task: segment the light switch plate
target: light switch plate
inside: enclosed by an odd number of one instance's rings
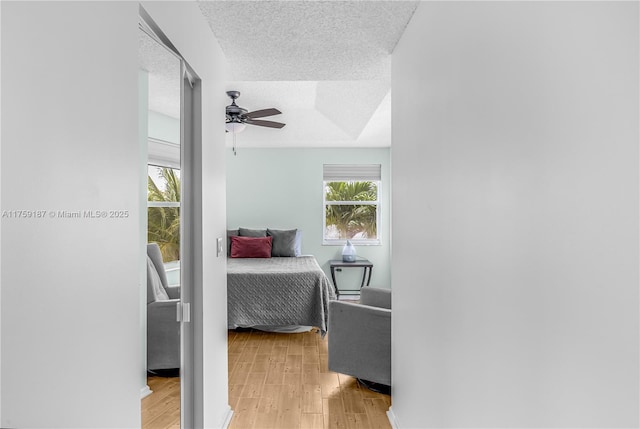
[[[217,257],[220,257],[223,252],[223,238],[217,238]]]

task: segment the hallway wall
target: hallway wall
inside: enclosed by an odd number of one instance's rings
[[[506,427],[638,427],[639,423],[639,238],[639,35],[638,2],[422,2],[393,54],[392,230],[393,336],[393,415],[399,428]]]
[[[131,428],[140,426],[140,347],[139,242],[140,232],[138,104],[138,2],[1,2],[2,67],[1,206],[3,211],[44,210],[44,217],[2,216],[0,296],[1,300],[1,427],[38,428]],[[206,364],[199,380],[198,424],[221,428],[230,413],[227,397],[226,344],[226,279],[225,258],[216,258],[215,238],[226,236],[224,130],[223,122],[205,121],[202,126],[202,148],[198,156],[198,204],[199,269],[195,273],[205,311],[199,310],[202,327],[197,355]],[[150,2],[144,6],[203,79],[203,118],[213,117],[224,108],[227,99],[222,87],[226,65],[220,49],[194,2]],[[128,212],[128,217],[99,219],[83,216],[84,210],[119,210]],[[81,211],[79,217],[59,213]]]
[[[2,2],[2,168],[2,211],[43,211],[42,217],[2,216],[1,336],[2,346],[2,427],[45,428],[135,427],[140,424],[138,249],[138,164],[139,154],[138,135],[137,4],[126,2]],[[127,211],[129,216],[118,218],[85,218],[84,211],[97,211]]]

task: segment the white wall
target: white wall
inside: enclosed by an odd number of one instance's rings
[[[369,259],[374,265],[371,286],[390,288],[390,181],[389,170],[390,160],[388,148],[346,149],[244,148],[239,142],[238,155],[234,156],[231,150],[227,150],[227,220],[229,229],[235,229],[239,227],[284,229],[295,228],[303,230],[302,248],[303,254],[313,254],[329,276],[329,259],[341,259],[342,246],[322,246],[323,210],[323,164],[355,164],[360,163],[381,164],[382,174],[380,227],[381,245],[370,246],[356,245],[357,256]],[[336,274],[336,279],[341,289],[359,289],[362,278],[362,269],[351,269]],[[237,140],[243,138],[239,133]]]
[[[1,315],[2,301],[2,246],[0,245],[0,395],[1,397],[2,385],[2,343],[1,339],[2,327],[2,319]],[[2,140],[2,133],[1,129],[2,117],[2,111],[1,107],[2,103],[0,101],[0,164],[1,166]],[[0,203],[2,200],[2,176],[0,173]],[[2,81],[2,57],[0,54],[0,82]],[[2,422],[2,402],[0,397],[0,422]],[[2,5],[0,2],[0,24],[2,21]],[[2,226],[0,221],[0,243],[2,242]],[[0,48],[2,45],[2,31],[0,31]],[[2,100],[1,93],[1,89],[2,85],[0,84],[0,100]]]
[[[130,216],[125,220],[69,219],[2,219],[1,273],[2,383],[2,427],[63,428],[128,428],[140,426],[140,350],[138,270],[139,218],[138,67],[138,4],[134,2],[3,2],[2,7],[2,210],[129,210]],[[200,360],[206,363],[200,387],[199,423],[207,427],[221,427],[228,416],[226,346],[226,274],[224,258],[215,259],[215,237],[225,234],[224,133],[222,123],[207,121],[203,124],[202,175],[201,233],[203,258],[208,262],[198,275],[204,283],[204,331],[200,333]],[[203,117],[214,117],[226,104],[220,71],[224,67],[222,54],[194,3],[157,3],[144,5],[203,79]]]
[[[45,210],[44,218],[2,218],[2,336],[2,427],[43,428],[137,427],[140,423],[138,249],[138,137],[137,4],[128,2],[2,3],[2,210]],[[59,218],[57,210],[128,210],[129,216],[123,219]]]
[[[637,2],[422,2],[393,54],[393,144],[392,148],[393,212],[393,414],[400,428],[453,427],[639,427],[638,209],[639,183],[638,118],[639,34]]]
[[[194,199],[202,205],[196,208],[203,223],[196,228],[201,238],[201,261],[202,271],[193,275],[203,283],[196,293],[202,293],[203,310],[202,319],[203,330],[195,333],[200,340],[196,340],[197,358],[204,363],[204,372],[199,379],[203,383],[195,388],[202,391],[202,401],[196,404],[197,413],[202,413],[204,420],[196,422],[208,427],[221,427],[229,415],[228,400],[226,290],[226,257],[216,257],[216,237],[226,237],[225,172],[225,140],[223,120],[215,121],[226,105],[227,99],[223,85],[226,71],[226,61],[204,18],[195,2],[142,2],[143,6],[193,68],[202,80],[202,152],[196,157],[202,177],[202,187]]]
[[[146,247],[148,234],[148,217],[147,210],[140,210],[138,217],[138,247],[139,305],[140,309],[139,313],[140,327],[139,326],[141,351],[139,372],[140,376],[141,398],[149,395],[151,391],[147,384],[147,315],[146,311],[147,301],[147,251]],[[139,69],[138,98],[138,143],[139,147],[138,170],[139,174],[138,181],[138,203],[141,208],[147,206],[148,170],[147,164],[148,156],[148,121],[149,79],[148,72]]]

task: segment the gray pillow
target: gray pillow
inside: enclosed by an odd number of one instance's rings
[[[239,228],[238,230],[239,236],[250,237],[266,237],[267,235],[267,229],[257,229]]]
[[[296,257],[296,237],[297,231],[296,229],[290,230],[277,230],[267,229],[267,235],[272,237],[272,257]]]

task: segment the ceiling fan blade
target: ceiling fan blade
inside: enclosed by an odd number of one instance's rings
[[[246,119],[244,122],[248,124],[266,127],[277,128],[281,128],[285,126],[287,124],[272,121],[260,120]]]
[[[275,115],[276,115],[283,113],[278,110],[279,109],[272,108],[268,108],[247,113],[243,115],[246,118],[251,118],[249,119],[265,117]]]

